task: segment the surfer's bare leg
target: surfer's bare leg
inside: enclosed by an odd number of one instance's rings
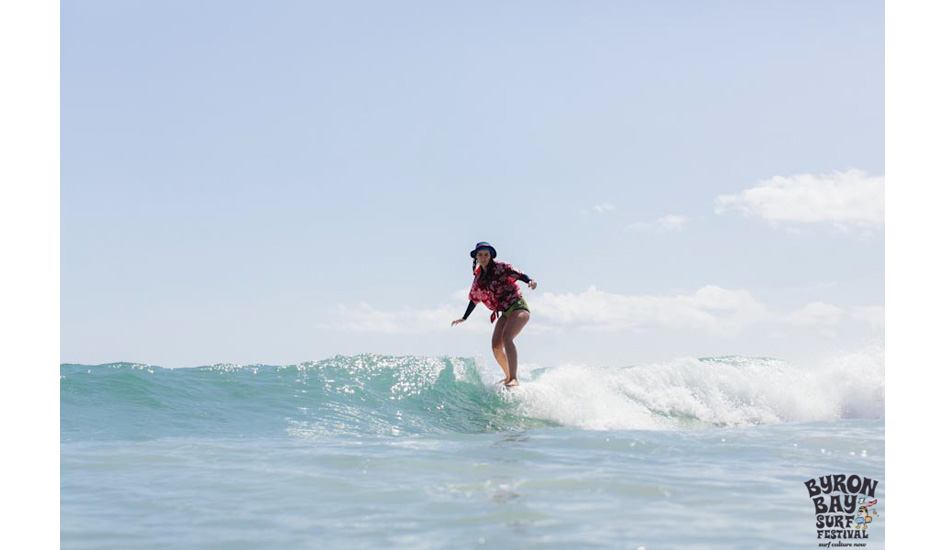
[[[526,310],[517,310],[511,313],[502,332],[502,339],[508,367],[506,371],[508,378],[506,385],[511,386],[518,385],[517,376],[517,370],[518,362],[517,349],[514,343],[514,338],[518,335],[529,320],[531,314]]]
[[[508,318],[504,317],[500,317],[496,322],[492,338],[492,350],[496,360],[502,368],[506,377],[497,383],[506,383],[509,379],[509,368],[502,337]]]

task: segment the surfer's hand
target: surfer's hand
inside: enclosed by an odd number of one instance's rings
[[[537,284],[534,280],[530,280],[528,284],[529,288],[531,288],[533,291],[537,286]]]
[[[460,318],[453,321],[452,322],[451,326],[455,326],[457,324],[461,323],[465,321],[465,319],[461,318]]]

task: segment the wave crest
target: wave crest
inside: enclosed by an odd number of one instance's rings
[[[521,367],[522,386],[509,391],[492,384],[498,373],[470,358],[365,355],[337,356],[321,361],[282,366],[224,364],[186,369],[172,369],[127,363],[93,366],[61,365],[61,432],[63,439],[240,436],[272,433],[304,437],[328,435],[413,435],[431,433],[473,433],[560,425],[593,430],[622,429],[676,430],[716,426],[740,427],[777,422],[884,418],[884,365],[882,348],[836,356],[813,365],[795,365],[775,359],[743,357],[693,358],[621,368],[611,368],[569,364],[544,368]]]

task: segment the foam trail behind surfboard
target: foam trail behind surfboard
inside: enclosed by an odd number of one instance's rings
[[[742,357],[692,358],[621,368],[568,364],[550,368],[526,367],[520,375],[522,386],[514,389],[508,399],[516,403],[520,414],[582,429],[673,429],[708,426],[740,427],[766,423],[813,421],[857,418],[876,419],[884,417],[884,349],[873,347],[836,356],[808,365],[793,364],[775,359]]]

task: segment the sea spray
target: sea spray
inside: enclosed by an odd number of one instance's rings
[[[581,429],[687,429],[707,426],[742,427],[779,422],[800,422],[845,419],[882,419],[884,413],[883,390],[883,350],[871,349],[841,354],[807,364],[794,364],[772,358],[741,357],[691,358],[619,368],[567,364],[555,367],[526,369],[523,386],[514,390],[512,396],[522,414]]]

